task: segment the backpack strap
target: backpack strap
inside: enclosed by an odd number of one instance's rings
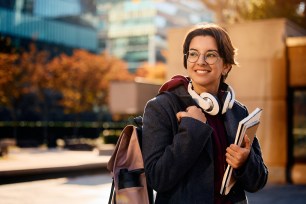
[[[114,195],[114,187],[115,189],[114,184],[114,178],[112,178],[112,183],[111,190],[109,198],[108,204],[112,204],[111,203],[113,199],[113,195],[114,197],[113,193]]]
[[[142,116],[138,116],[133,119],[133,120],[137,127],[137,128],[141,128],[143,124],[143,120]]]

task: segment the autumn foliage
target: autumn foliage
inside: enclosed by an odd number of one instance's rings
[[[18,78],[20,78],[21,72],[21,70],[16,68],[15,64],[18,57],[16,54],[8,54],[0,53],[0,104],[9,108],[12,109],[14,99],[18,99],[22,93],[22,90],[19,90],[19,84],[14,81]]]
[[[145,80],[160,82],[158,83],[163,83],[166,79],[166,66],[165,64],[161,62],[158,62],[154,65],[148,63],[144,63],[137,69],[136,74],[137,77],[141,77],[147,79]]]
[[[31,107],[41,116],[40,120],[48,121],[50,119],[48,115],[50,111],[50,96],[59,95],[61,96],[56,100],[57,106],[63,107],[64,113],[77,115],[84,112],[91,112],[95,109],[103,107],[107,107],[108,99],[109,82],[114,80],[121,81],[133,81],[137,77],[141,77],[149,81],[164,82],[166,73],[165,64],[160,62],[153,65],[146,63],[142,64],[137,70],[134,75],[128,71],[127,63],[105,52],[98,54],[94,54],[84,50],[75,50],[71,55],[61,54],[55,57],[51,58],[48,52],[44,51],[39,51],[34,45],[30,45],[28,50],[20,54],[12,53],[0,53],[0,107],[6,107],[9,111],[13,120],[18,119],[18,115],[24,105],[20,105],[25,95],[35,95],[35,104],[26,104]]]
[[[59,100],[59,104],[64,107],[65,113],[78,113],[86,111],[92,111],[95,106],[106,105],[107,101],[109,80],[134,80],[134,76],[128,72],[126,63],[106,53],[95,54],[82,50],[75,50],[71,56],[64,54],[51,59],[46,51],[38,51],[33,44],[28,51],[21,54],[16,54],[0,53],[0,106],[9,108],[14,115],[18,102],[23,95],[31,93],[36,94],[39,100],[45,104],[47,99],[45,94],[47,90],[61,94],[61,100]]]
[[[62,92],[63,98],[61,102],[68,112],[77,113],[87,111],[91,111],[94,106],[100,106],[107,103],[108,89],[109,81],[114,80],[133,80],[134,76],[128,72],[126,64],[122,61],[105,53],[99,55],[95,55],[83,50],[76,50],[71,57],[63,54],[58,57],[53,59],[47,66],[47,71],[50,83],[49,88]]]

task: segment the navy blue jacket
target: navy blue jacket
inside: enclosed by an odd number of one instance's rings
[[[161,94],[149,101],[146,106],[143,118],[143,138],[142,142],[146,176],[150,185],[157,193],[155,203],[158,204],[170,203],[177,204],[200,204],[205,203],[212,204],[214,201],[214,167],[212,135],[213,131],[209,125],[189,117],[183,117],[179,124],[176,117],[177,112],[185,110],[188,106],[197,105],[188,93],[185,87],[182,85],[170,91],[174,94]],[[268,171],[263,161],[258,140],[255,138],[247,161],[243,168],[234,171],[237,182],[228,195],[233,203],[248,203],[244,191],[255,192],[264,187],[268,177]],[[248,115],[248,109],[236,101],[232,109],[228,110],[225,114],[225,121],[224,121],[229,143],[234,143],[235,136],[239,121]]]

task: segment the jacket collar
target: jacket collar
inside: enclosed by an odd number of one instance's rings
[[[191,78],[180,75],[175,75],[175,76],[170,79],[170,80],[163,84],[159,90],[159,94],[166,91],[170,91],[178,96],[186,107],[189,106],[194,105],[198,106],[196,102],[194,101],[190,95],[187,90],[188,83],[189,83]],[[235,136],[239,121],[243,118],[241,115],[244,111],[241,112],[241,110],[240,106],[236,104],[234,107],[226,112],[224,117],[225,127],[228,137],[228,142],[230,143],[234,143]],[[227,90],[228,85],[225,83],[221,83],[220,85],[220,89],[223,90]]]

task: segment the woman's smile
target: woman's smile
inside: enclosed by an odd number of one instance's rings
[[[211,72],[211,70],[207,69],[195,69],[194,71],[199,74],[206,74]]]

